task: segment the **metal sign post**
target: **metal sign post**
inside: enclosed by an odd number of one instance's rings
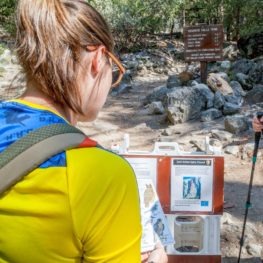
[[[186,27],[184,29],[185,56],[185,60],[191,62],[197,61],[201,62],[201,79],[203,83],[206,83],[207,75],[207,62],[212,61],[217,61],[223,59],[223,39],[224,41],[223,25],[199,25]]]

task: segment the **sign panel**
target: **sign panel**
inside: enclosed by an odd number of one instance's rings
[[[199,25],[197,26],[193,26],[185,27],[184,30],[185,55],[185,61],[217,61],[223,59],[223,42],[224,38],[223,27],[222,25]]]
[[[141,220],[143,232],[142,231],[141,250],[143,252],[153,250],[157,242],[161,242],[163,246],[169,245],[175,243],[172,233],[171,233],[165,216],[156,191],[157,165],[157,160],[154,158],[126,158],[134,170],[136,177],[138,185],[140,200],[141,216]]]
[[[170,196],[171,203],[171,211],[185,211],[192,212],[190,211],[207,212],[212,212],[213,203],[213,174],[214,170],[213,159],[208,158],[206,159],[189,159],[176,158],[172,159],[171,174],[171,198]]]

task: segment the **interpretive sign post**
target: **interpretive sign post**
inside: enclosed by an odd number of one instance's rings
[[[185,60],[190,62],[199,61],[201,62],[201,79],[205,84],[207,77],[207,62],[212,61],[217,61],[223,59],[223,39],[224,41],[223,25],[198,25],[196,26],[189,26],[184,28],[184,33],[185,55]]]

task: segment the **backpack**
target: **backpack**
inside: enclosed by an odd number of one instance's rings
[[[67,124],[53,124],[42,127],[29,133],[20,139],[13,143],[0,154],[0,195],[21,180],[28,174],[49,158],[68,149],[86,147],[93,147],[97,145],[97,143],[87,137],[82,131],[71,125],[66,123]]]

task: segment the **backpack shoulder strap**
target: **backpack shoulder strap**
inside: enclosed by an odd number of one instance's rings
[[[53,125],[48,125],[31,132],[12,144],[1,153],[0,154],[0,195],[13,185],[19,181],[26,175],[33,170],[50,157],[64,151],[81,145],[81,147],[90,146],[95,146],[95,142],[87,138],[83,132],[73,126],[66,124],[51,124]],[[88,144],[87,141],[92,143]]]

